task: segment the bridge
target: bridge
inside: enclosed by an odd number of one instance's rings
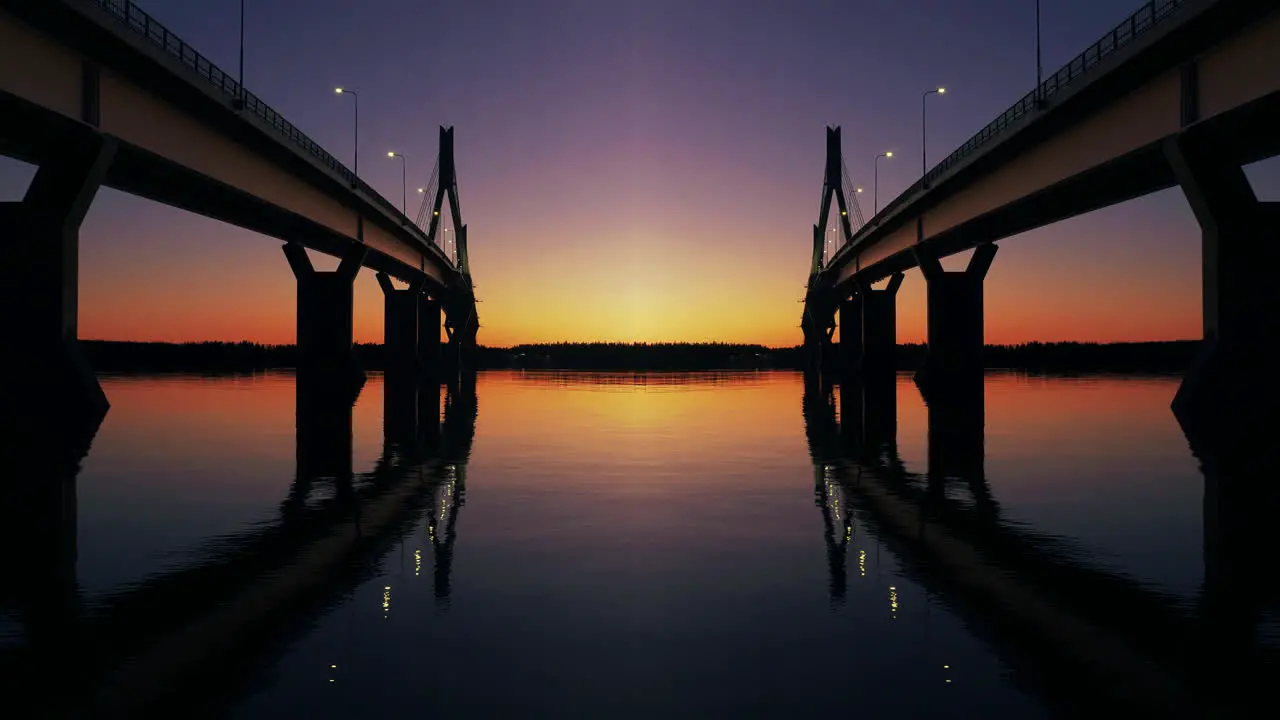
[[[385,295],[385,339],[389,364],[420,367],[433,374],[472,365],[479,322],[468,257],[467,232],[459,202],[452,128],[440,128],[436,172],[415,218],[410,218],[272,108],[128,0],[0,0],[0,153],[39,167],[22,201],[0,203],[0,268],[0,319],[6,335],[21,342],[5,358],[19,363],[18,383],[4,391],[25,408],[57,407],[61,421],[76,415],[99,420],[110,405],[77,347],[78,231],[99,187],[110,187],[285,241],[284,252],[298,282],[297,333],[301,370],[320,372],[340,384],[364,379],[352,354],[353,282],[362,267],[376,271]],[[308,250],[342,259],[336,272],[315,271]],[[442,209],[447,196],[455,237],[441,247]],[[440,342],[442,315],[448,345]]]
[[[843,167],[839,128],[828,128],[824,183],[801,322],[810,365],[859,374],[893,361],[895,294],[906,270],[919,266],[927,283],[928,357],[917,376],[923,387],[945,388],[955,376],[981,372],[983,339],[983,280],[997,253],[996,240],[1177,185],[1183,191],[1203,232],[1204,341],[1173,403],[1180,416],[1244,401],[1250,392],[1240,381],[1267,372],[1265,347],[1280,299],[1270,275],[1277,259],[1276,228],[1280,221],[1280,203],[1258,201],[1241,166],[1280,154],[1280,5],[1246,0],[1152,0],[1015,103],[865,222]],[[973,249],[965,271],[944,271],[940,259]],[[824,229],[830,221],[838,230],[838,246],[829,249]],[[842,326],[838,357],[832,341],[838,312]],[[840,215],[831,216],[833,197]]]

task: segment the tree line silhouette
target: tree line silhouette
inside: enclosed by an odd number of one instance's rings
[[[477,361],[481,368],[565,369],[584,370],[650,370],[801,369],[807,364],[803,346],[773,348],[756,344],[710,343],[671,343],[563,342],[519,345],[508,347],[480,347]],[[173,372],[180,371],[245,372],[296,367],[297,350],[295,345],[266,345],[248,342],[207,342],[181,343],[86,340],[81,343],[93,368],[106,372]],[[1023,344],[986,346],[984,355],[986,367],[1059,372],[1180,372],[1191,363],[1198,341],[1166,341],[1121,343],[1033,342]],[[927,347],[922,344],[899,344],[895,356],[898,369],[913,370],[923,362]],[[356,359],[369,371],[384,368],[382,344],[356,344]]]

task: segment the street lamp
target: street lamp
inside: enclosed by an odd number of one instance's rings
[[[1041,89],[1042,85],[1041,43],[1040,20],[1040,0],[1036,0],[1035,5],[1036,39],[1036,70],[1037,74],[1036,89],[1036,96],[1038,104],[1043,101],[1042,93]]]
[[[352,188],[356,187],[358,178],[358,93],[354,90],[348,88],[338,87],[335,90],[336,94],[352,96],[354,101],[354,120],[353,143],[353,179]]]
[[[388,151],[388,158],[397,158],[401,160],[402,168],[402,215],[405,214],[406,201],[407,161],[403,154],[393,151]]]
[[[892,158],[894,153],[891,150],[877,154],[873,161],[874,172],[873,189],[873,216],[878,213],[878,161],[881,157]]]
[[[924,92],[922,96],[922,188],[927,188],[927,181],[925,180],[927,173],[927,162],[926,158],[927,148],[927,144],[926,101],[928,96],[932,94],[945,94],[946,90],[943,86]]]
[[[245,0],[240,0],[240,36],[238,84],[238,103],[242,108],[244,100],[244,59],[245,37]]]

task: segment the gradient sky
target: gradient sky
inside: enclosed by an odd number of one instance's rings
[[[881,205],[917,179],[920,165],[920,92],[944,84],[949,93],[929,101],[929,158],[939,161],[1035,84],[1033,0],[465,0],[248,0],[245,85],[342,160],[352,158],[352,106],[332,90],[342,84],[360,91],[361,175],[395,203],[401,198],[400,166],[385,155],[392,148],[407,155],[410,191],[428,181],[440,124],[455,125],[459,180],[482,322],[481,343],[492,345],[558,340],[800,342],[799,317],[822,176],[826,124],[842,125],[846,163],[870,216],[871,160],[882,149],[896,152],[880,164]],[[276,240],[105,189],[100,193],[82,231],[80,333],[82,338],[293,342],[296,286]],[[1200,337],[1200,231],[1179,191],[1172,190],[1006,240],[987,279],[987,341],[1152,340]],[[239,5],[235,0],[142,0],[138,4],[233,75],[237,66]],[[1051,73],[1138,6],[1134,0],[1042,0],[1044,67]],[[923,341],[925,281],[912,270],[899,296],[899,341]],[[356,339],[381,341],[381,294],[370,270],[356,282]],[[0,200],[20,197],[33,169],[0,157]],[[1277,197],[1280,163],[1269,161],[1249,169],[1261,197]]]

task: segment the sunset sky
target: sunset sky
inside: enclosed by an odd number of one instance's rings
[[[1035,80],[1034,0],[334,0],[248,0],[245,85],[348,164],[352,154],[352,105],[332,91],[342,84],[360,91],[360,175],[397,204],[401,194],[400,165],[385,156],[390,149],[407,155],[411,198],[431,173],[439,124],[455,126],[460,189],[480,307],[482,344],[571,340],[760,342],[771,346],[800,343],[799,316],[822,177],[825,125],[842,125],[846,162],[869,218],[873,156],[884,149],[896,154],[879,165],[881,206],[919,177],[921,91],[944,84],[949,92],[929,101],[929,158],[937,162],[1031,88]],[[1176,189],[1006,240],[986,281],[987,342],[1174,339],[1200,337],[1200,234],[1184,199]],[[295,283],[276,240],[109,190],[101,192],[81,233],[80,336],[105,339],[294,341]],[[138,4],[234,76],[238,65],[238,1],[142,0]],[[1044,66],[1048,75],[1138,6],[1133,0],[1042,0]],[[381,342],[383,301],[371,270],[356,281],[356,339]],[[899,342],[923,341],[925,281],[913,270],[899,295]],[[0,200],[20,197],[33,169],[0,157]],[[1249,169],[1261,197],[1274,199],[1280,186],[1280,164],[1268,162]]]

